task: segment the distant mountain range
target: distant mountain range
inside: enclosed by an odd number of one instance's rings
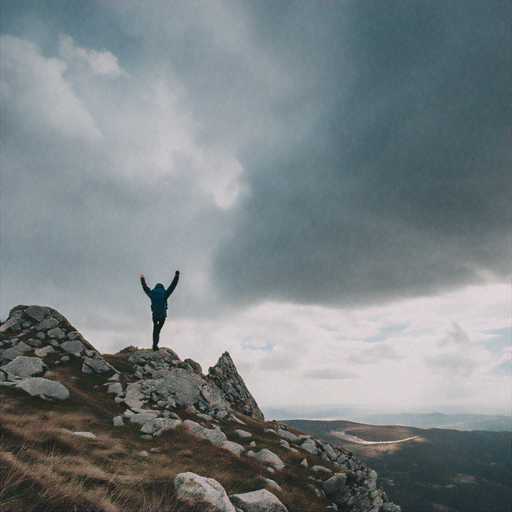
[[[383,426],[367,425],[346,421],[285,420],[287,425],[348,450],[378,472],[383,488],[390,498],[401,505],[404,512],[436,511],[443,512],[481,511],[492,512],[511,511],[511,432],[462,431],[446,429],[423,429],[406,426]],[[454,419],[440,414],[440,420]],[[463,421],[474,421],[469,419],[464,416]],[[437,415],[419,415],[432,416],[436,419]]]
[[[352,407],[335,406],[329,407],[262,407],[263,412],[268,419],[283,420],[299,419],[312,420],[345,420],[374,425],[399,425],[422,428],[440,428],[469,431],[481,430],[486,431],[512,431],[512,417],[503,415],[467,414],[445,414],[436,412],[430,413],[389,413],[369,414]]]

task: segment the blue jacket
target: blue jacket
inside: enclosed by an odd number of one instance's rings
[[[153,290],[148,287],[143,276],[141,279],[141,284],[144,291],[151,300],[151,308],[154,318],[167,318],[167,300],[176,287],[179,279],[179,275],[177,272],[170,286],[166,290],[162,284],[158,283]]]

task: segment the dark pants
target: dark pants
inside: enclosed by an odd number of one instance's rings
[[[153,346],[157,346],[159,342],[159,338],[160,332],[165,322],[166,318],[157,318],[153,317]]]

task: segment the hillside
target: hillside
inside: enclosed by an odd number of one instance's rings
[[[117,354],[101,354],[58,312],[48,307],[18,306],[12,310],[7,321],[1,325],[1,466],[2,482],[1,511],[6,512],[76,512],[253,511],[324,511],[331,510],[389,512],[400,510],[377,485],[377,473],[346,450],[277,422],[267,422],[227,352],[205,376],[199,364],[189,359],[182,360],[172,350],[164,348],[157,352],[129,347]]]
[[[490,511],[499,512],[511,510],[511,432],[461,431],[442,429],[423,429],[412,427],[367,425],[344,421],[286,420],[286,424],[348,450],[376,470],[380,475],[383,487],[392,500],[400,503],[404,511]]]

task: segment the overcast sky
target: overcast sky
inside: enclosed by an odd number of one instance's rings
[[[113,353],[129,345],[150,348],[152,324],[148,299],[140,288],[139,273],[144,273],[151,288],[159,281],[168,286],[178,268],[182,277],[169,303],[169,315],[160,343],[200,362],[204,372],[227,349],[260,406],[346,404],[369,409],[511,413],[510,279],[511,217],[511,6],[509,2],[344,1],[330,2],[127,2],[83,1],[37,2],[1,0],[1,318],[18,304],[48,305],[62,312],[99,351]]]

